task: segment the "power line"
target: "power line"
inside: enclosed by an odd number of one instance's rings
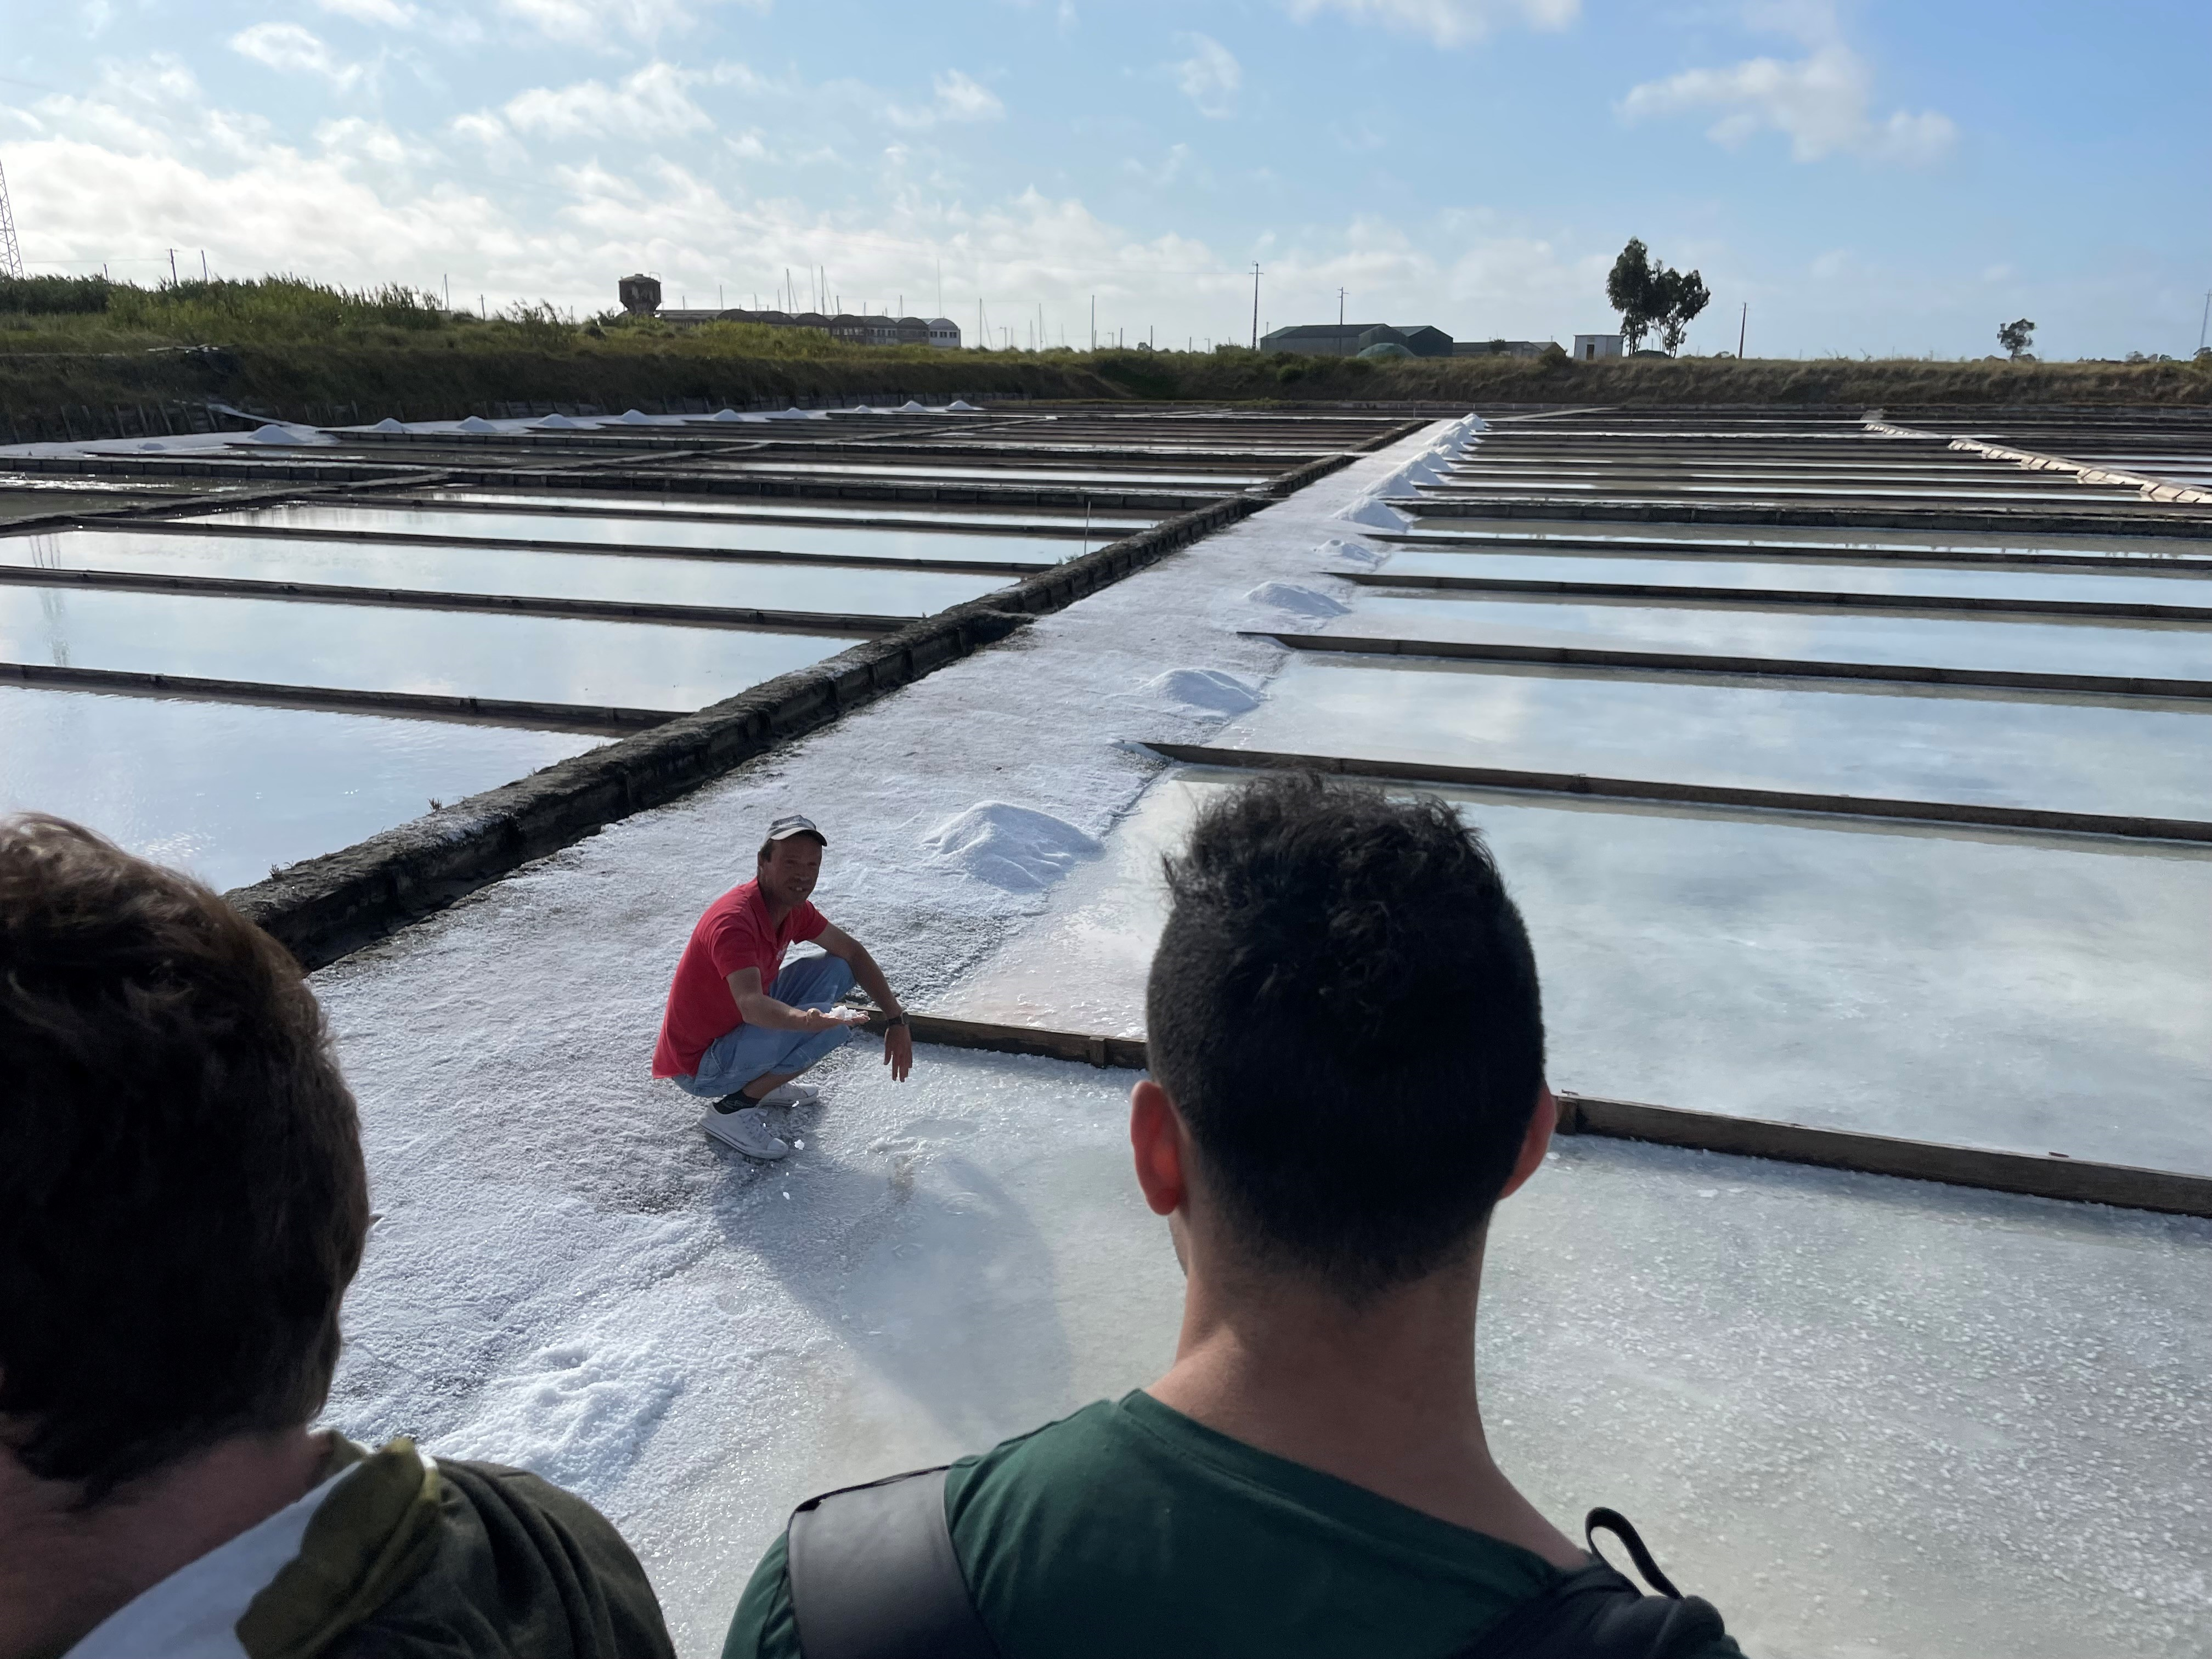
[[[0,275],[20,279],[25,276],[3,170],[0,168]]]

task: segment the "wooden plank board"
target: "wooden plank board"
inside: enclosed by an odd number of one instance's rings
[[[2212,1218],[2212,1177],[2077,1159],[2057,1153],[2039,1156],[1996,1149],[1929,1142],[1565,1093],[1559,1097],[1559,1133],[1644,1141],[1692,1149],[2077,1202],[2092,1202],[2167,1213]],[[915,1041],[943,1046],[1039,1056],[1114,1068],[1142,1069],[1146,1062],[1143,1040],[999,1024],[914,1012],[909,1020]]]

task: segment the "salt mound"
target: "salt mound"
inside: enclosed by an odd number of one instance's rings
[[[1044,812],[999,801],[986,801],[967,809],[925,834],[920,840],[939,863],[954,867],[974,879],[1010,893],[1042,892],[1078,865],[1102,855],[1102,843],[1065,821]]]
[[[898,407],[897,412],[928,412],[927,407],[915,400],[910,399]]]
[[[582,429],[580,422],[557,413],[552,413],[532,422],[535,428],[564,430],[570,429]]]
[[[1348,607],[1325,593],[1309,586],[1272,580],[1249,591],[1246,597],[1253,601],[1307,617],[1330,617],[1346,614]]]
[[[1145,682],[1146,689],[1164,699],[1191,708],[1226,716],[1243,714],[1258,706],[1261,698],[1256,689],[1234,676],[1216,669],[1182,668],[1165,672]]]
[[[139,444],[138,448],[143,452],[148,451],[159,452],[164,447],[161,443],[155,441],[149,441]]]
[[[708,418],[725,422],[744,421],[748,417],[732,409],[726,407],[716,411]]]
[[[410,429],[403,423],[395,418],[387,416],[379,421],[371,429],[380,433],[405,433]]]
[[[270,423],[262,425],[246,436],[246,441],[258,443],[291,445],[298,443],[300,440],[297,434],[282,425]]]
[[[964,400],[957,399],[947,406],[948,410],[963,412],[981,412],[975,406],[970,404]]]
[[[632,424],[650,423],[651,418],[638,409],[631,408],[617,418],[624,422]]]
[[[498,428],[494,422],[477,416],[471,415],[462,419],[457,423],[456,429],[461,432],[475,434],[496,432]]]
[[[1364,495],[1344,510],[1339,516],[1348,522],[1370,526],[1394,532],[1402,531],[1413,522],[1411,517],[1382,500],[1382,489]]]

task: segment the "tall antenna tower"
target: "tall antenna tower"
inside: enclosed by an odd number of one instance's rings
[[[4,174],[4,168],[0,168],[0,276],[21,279],[24,270]]]

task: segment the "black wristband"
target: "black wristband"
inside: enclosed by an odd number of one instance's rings
[[[902,1011],[888,1017],[886,1023],[886,1029],[896,1027],[907,1027],[909,1024],[908,1018],[906,1012]]]

